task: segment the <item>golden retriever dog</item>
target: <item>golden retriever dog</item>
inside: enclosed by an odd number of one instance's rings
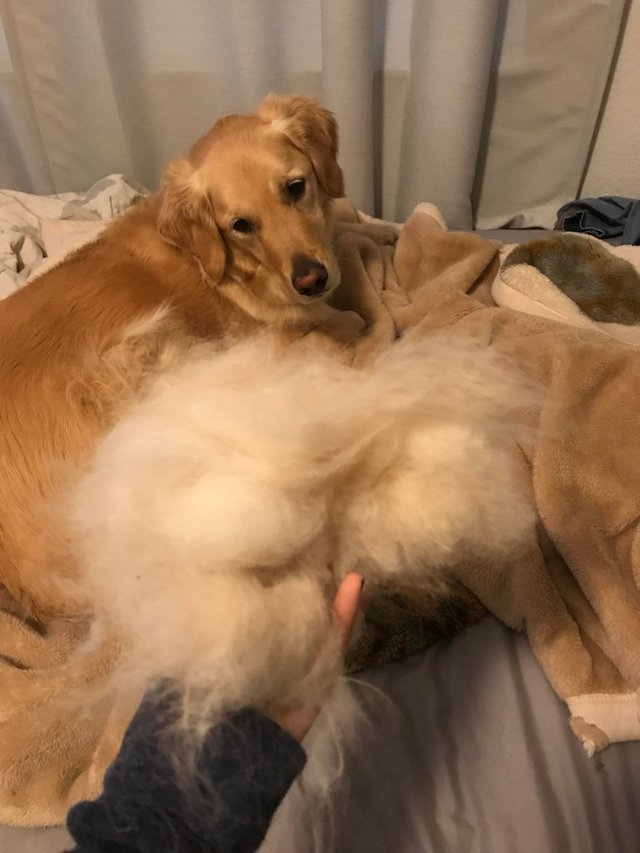
[[[290,338],[316,328],[343,343],[358,335],[364,324],[357,314],[335,310],[326,302],[341,280],[333,248],[332,200],[343,195],[343,175],[337,161],[338,131],[333,115],[308,98],[268,96],[254,115],[232,115],[219,120],[185,157],[168,165],[160,191],[113,222],[96,241],[83,247],[36,280],[0,303],[0,412],[0,581],[34,618],[44,618],[76,607],[53,594],[49,580],[70,567],[57,565],[60,534],[46,506],[65,484],[68,472],[89,455],[98,440],[119,418],[150,376],[163,371],[197,341],[246,338],[265,328]],[[394,240],[394,230],[369,224],[361,227],[371,236],[385,241]]]

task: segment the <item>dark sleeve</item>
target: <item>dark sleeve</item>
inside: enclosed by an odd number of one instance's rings
[[[260,846],[274,813],[291,784],[304,766],[305,754],[299,743],[268,719],[251,710],[243,710],[218,721],[197,745],[185,748],[186,733],[175,725],[175,696],[165,691],[148,695],[130,725],[117,758],[106,773],[103,792],[96,801],[78,803],[68,814],[68,829],[77,846],[71,853],[156,853],[173,850],[185,853],[252,853]],[[182,755],[182,763],[176,763],[175,755]]]

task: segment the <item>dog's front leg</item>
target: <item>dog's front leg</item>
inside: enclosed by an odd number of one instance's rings
[[[321,331],[340,344],[349,344],[361,336],[366,327],[366,321],[354,311],[337,309],[325,303],[314,306],[313,317]]]
[[[367,237],[379,245],[393,245],[398,239],[402,227],[394,223],[367,216],[359,212],[359,216],[366,217],[362,222],[352,222],[336,221],[334,228],[334,235],[337,237],[346,233]]]

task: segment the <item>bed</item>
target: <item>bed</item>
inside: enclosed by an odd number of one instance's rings
[[[524,637],[509,630],[491,616],[457,636],[410,657],[368,672],[350,688],[357,693],[370,721],[347,750],[346,772],[333,793],[335,822],[332,845],[334,853],[419,853],[521,853],[604,853],[632,853],[640,848],[640,742],[614,744],[590,760],[567,725],[566,710],[547,682]],[[26,197],[0,195],[0,295],[6,295],[44,264],[50,251],[70,248],[86,231],[131,203],[141,190],[118,176],[111,176],[83,196],[52,200],[46,209]],[[300,853],[311,849],[311,842],[297,817],[300,793],[295,789],[282,806],[263,848],[264,853]],[[0,853],[58,853],[72,845],[63,828],[23,829],[0,826]],[[489,232],[485,235],[514,242],[540,237],[541,231],[518,232]],[[60,230],[50,228],[52,220],[75,220],[76,238],[66,228],[63,244]],[[392,701],[383,701],[365,685],[372,684]]]
[[[371,719],[349,751],[345,776],[335,792],[335,853],[548,853],[635,853],[638,849],[638,826],[640,810],[640,743],[614,744],[590,760],[567,727],[565,709],[550,687],[531,652],[527,640],[488,617],[449,642],[367,674],[365,680],[380,688],[392,701],[392,706],[378,701],[366,689],[356,687]],[[71,842],[62,828],[30,830],[0,827],[1,853],[61,853]],[[295,798],[285,805],[264,847],[264,853],[300,853],[310,849],[308,838],[295,829]]]

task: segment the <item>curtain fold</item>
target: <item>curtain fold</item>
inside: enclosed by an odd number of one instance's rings
[[[464,228],[472,228],[471,195],[484,116],[499,0],[458,0],[454,5],[448,0],[432,0],[427,3],[415,3],[411,23],[410,59],[407,100],[405,107],[399,158],[404,175],[412,179],[399,181],[395,210],[397,217],[404,217],[419,201],[427,199],[439,206],[446,220]]]
[[[154,188],[166,161],[181,153],[223,113],[252,110],[269,90],[320,96],[337,115],[341,129],[341,158],[350,195],[361,208],[389,218],[403,219],[419,200],[436,201],[453,228],[552,225],[558,207],[578,193],[582,184],[603,187],[608,177],[617,188],[640,170],[640,149],[629,142],[623,148],[627,160],[606,159],[620,135],[640,137],[638,109],[625,109],[623,72],[633,75],[637,64],[631,40],[639,24],[622,31],[623,21],[637,22],[639,0],[401,0],[171,0],[86,0],[56,4],[48,0],[0,0],[0,186],[48,194],[86,188],[106,174],[118,171]]]
[[[374,29],[376,20],[383,11],[382,4],[365,0],[353,0],[347,3],[342,0],[322,0],[322,28],[321,32],[322,50],[323,90],[324,99],[335,112],[341,131],[341,156],[350,167],[347,177],[347,190],[363,209],[373,210],[373,153],[380,126],[379,116],[374,116]],[[336,60],[340,57],[339,70]]]
[[[640,0],[629,0],[626,5],[623,30],[620,35],[614,63],[610,74],[608,90],[603,102],[598,131],[593,140],[593,146],[580,192],[583,197],[606,195],[616,195],[640,198],[640,66],[638,60],[638,50],[640,46]]]

